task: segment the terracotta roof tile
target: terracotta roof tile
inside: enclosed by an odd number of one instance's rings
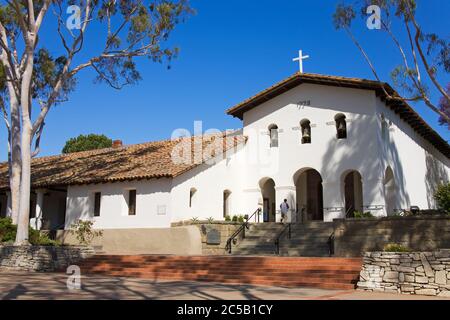
[[[175,177],[195,167],[201,163],[173,163],[172,158],[172,149],[181,142],[194,144],[194,139],[199,137],[192,137],[173,140],[158,141],[115,148],[111,148],[38,158],[32,160],[32,188],[38,188],[85,184],[125,181],[156,178]],[[238,131],[203,136],[202,142],[205,149],[216,137],[227,137],[223,140],[222,153],[231,152],[244,143],[247,139]],[[9,188],[8,179],[8,164],[3,162],[0,166],[0,189],[4,190]],[[191,154],[195,151],[192,147]],[[206,157],[205,161],[212,157]]]

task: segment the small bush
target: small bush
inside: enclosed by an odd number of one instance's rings
[[[192,223],[196,223],[199,222],[199,218],[197,217],[192,217],[191,220]]]
[[[215,220],[213,217],[209,217],[207,220],[209,224],[213,224]]]
[[[230,222],[231,221],[231,217],[228,215],[225,216],[225,221]]]
[[[58,246],[62,245],[58,241],[50,239],[48,235],[39,231],[38,231],[31,228],[29,230],[29,241],[32,245],[41,246]]]
[[[17,231],[17,226],[12,224],[12,218],[0,218],[0,242],[3,243],[13,244],[15,240]],[[29,240],[30,244],[39,246],[57,246],[61,244],[55,240],[51,240],[47,235],[40,232],[29,227]]]
[[[244,223],[245,219],[243,215],[239,215],[237,220],[239,221],[237,222]]]
[[[10,218],[0,218],[0,243],[10,242],[14,242],[16,237],[17,226],[12,224],[12,219]]]
[[[103,231],[99,230],[93,230],[93,226],[94,222],[92,221],[85,221],[79,220],[74,223],[71,226],[70,230],[71,234],[75,235],[77,239],[81,245],[90,245],[94,239],[94,238],[103,236]]]
[[[354,218],[360,219],[365,218],[372,218],[374,217],[371,212],[365,212],[355,211],[354,214]]]
[[[448,184],[443,184],[439,186],[438,186],[437,190],[434,195],[434,199],[435,199],[439,208],[443,210],[448,214],[450,214],[450,183],[446,183]]]
[[[238,216],[234,215],[232,218],[232,222],[238,222]]]
[[[386,244],[383,249],[384,252],[410,252],[411,250],[405,246],[400,244],[394,243],[388,243],[390,244]]]

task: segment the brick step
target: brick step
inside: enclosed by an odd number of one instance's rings
[[[114,273],[123,275],[130,274],[134,275],[136,274],[148,276],[162,277],[166,278],[172,276],[183,276],[187,274],[194,276],[208,276],[227,277],[239,279],[250,277],[252,278],[275,279],[286,280],[287,278],[296,280],[305,279],[322,279],[338,283],[348,283],[349,281],[358,280],[359,273],[354,272],[346,274],[340,274],[336,273],[332,274],[324,273],[312,273],[308,272],[304,273],[286,272],[260,272],[258,269],[258,274],[253,274],[250,272],[232,273],[219,270],[215,271],[209,270],[179,270],[169,271],[138,269],[128,269],[120,270],[112,268],[102,268],[84,269],[80,269],[88,273],[97,272],[102,272],[110,274]]]
[[[209,262],[207,261],[216,262],[218,261],[223,262],[234,262],[238,261],[242,263],[245,262],[252,262],[261,263],[261,261],[268,262],[274,262],[286,264],[290,264],[305,263],[309,262],[314,263],[321,263],[328,264],[332,262],[336,264],[359,263],[362,263],[362,258],[342,258],[338,257],[320,258],[313,258],[292,257],[286,258],[274,257],[270,258],[252,257],[216,256],[177,256],[145,255],[97,255],[85,260],[99,260],[103,261],[107,260],[120,261],[134,261],[145,262],[143,261],[154,262],[168,261],[175,262],[185,261],[194,262]]]
[[[303,273],[314,274],[350,274],[359,273],[360,269],[358,268],[347,268],[343,267],[339,268],[306,268],[284,269],[263,267],[255,269],[231,268],[227,267],[217,268],[195,268],[187,267],[165,266],[134,266],[132,267],[124,265],[94,264],[96,265],[83,264],[79,266],[83,269],[91,270],[95,269],[116,270],[142,270],[151,271],[164,269],[172,271],[185,270],[193,271],[208,270],[215,273],[215,270],[220,270],[220,272],[229,273],[246,273],[250,270],[257,270],[262,273],[290,273],[299,274]]]
[[[161,267],[190,268],[227,268],[250,269],[272,268],[275,269],[280,268],[293,269],[300,268],[315,269],[326,268],[337,269],[342,268],[359,269],[362,264],[317,264],[311,263],[293,264],[271,263],[267,263],[263,262],[258,264],[240,263],[231,264],[223,263],[183,263],[161,262],[136,262],[114,261],[101,261],[88,260],[79,264],[82,265],[98,265],[100,264],[117,265],[129,267],[140,267],[148,265]]]
[[[189,270],[193,271],[202,270],[210,270],[214,272],[216,270],[221,270],[221,272],[232,273],[247,273],[251,270],[258,270],[258,272],[276,272],[299,273],[303,272],[312,273],[333,273],[342,274],[358,272],[361,270],[356,267],[348,267],[344,266],[336,267],[315,267],[311,266],[307,267],[284,268],[263,266],[256,268],[243,268],[239,266],[223,266],[219,267],[201,266],[185,266],[163,265],[136,265],[132,266],[123,264],[92,264],[86,263],[79,266],[85,268],[102,268],[117,269],[150,270],[148,271],[157,270],[175,270],[173,271],[182,270]]]
[[[274,268],[315,268],[313,269],[322,268],[356,268],[354,269],[360,268],[362,262],[356,263],[336,263],[332,261],[329,263],[316,263],[312,262],[300,263],[291,264],[293,263],[271,262],[264,261],[257,263],[231,262],[230,263],[218,261],[218,262],[189,262],[187,261],[183,262],[157,261],[153,262],[143,261],[125,261],[103,260],[94,260],[88,259],[81,263],[93,265],[96,264],[106,264],[115,265],[134,266],[151,265],[165,267],[171,266],[178,267],[184,267],[201,268],[205,267],[212,268],[230,267],[243,268],[261,268],[265,267]]]
[[[357,280],[355,279],[345,281],[336,279],[331,279],[327,281],[323,278],[311,278],[291,279],[289,280],[271,277],[255,277],[251,276],[243,277],[219,276],[211,275],[197,275],[188,273],[180,275],[166,274],[158,274],[158,275],[133,272],[94,272],[96,274],[103,274],[111,276],[124,277],[132,277],[156,280],[179,281],[202,281],[226,283],[241,284],[250,284],[276,286],[297,287],[312,287],[336,289],[354,289]]]
[[[135,256],[104,255],[92,257],[83,261],[80,265],[83,273],[103,274],[108,276],[131,277],[179,281],[204,281],[224,283],[295,287],[299,286],[335,289],[353,289],[358,280],[362,259],[344,258],[312,258],[292,257],[230,256],[165,256],[157,255]]]

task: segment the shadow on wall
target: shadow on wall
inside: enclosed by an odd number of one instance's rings
[[[355,170],[361,174],[362,178],[363,197],[362,201],[364,206],[389,206],[386,202],[386,195],[387,191],[385,174],[388,167],[392,167],[395,181],[395,189],[388,192],[394,192],[394,195],[391,194],[395,209],[399,209],[403,206],[407,207],[411,204],[405,185],[405,177],[403,168],[397,148],[388,130],[383,130],[381,120],[375,115],[354,115],[349,120],[347,124],[347,138],[338,140],[336,136],[329,141],[327,150],[323,157],[322,161],[323,165],[322,170],[325,180],[340,181],[340,198],[342,201],[342,205],[345,205],[344,183],[345,173]],[[382,203],[372,203],[374,199],[379,198],[380,191],[383,198]],[[366,189],[370,186],[371,189]]]
[[[381,124],[381,144],[386,163],[385,162],[382,169],[383,174],[384,194],[385,199],[392,199],[393,204],[392,209],[408,209],[412,204],[408,193],[406,189],[406,181],[404,172],[398,149],[393,139],[386,121]],[[393,185],[394,185],[393,190],[394,194],[387,194],[392,192],[386,185],[389,183],[387,175],[389,169],[391,169],[394,177]],[[388,215],[391,215],[395,212],[387,212]],[[390,206],[387,202],[385,206],[390,207]]]
[[[434,199],[434,195],[439,185],[448,183],[449,181],[448,175],[445,166],[439,161],[430,153],[426,152],[426,172],[425,181],[428,205],[430,209],[432,208],[436,208],[436,204]]]
[[[379,162],[377,158],[377,140],[369,137],[370,129],[373,125],[374,120],[365,115],[353,115],[347,125],[347,139],[337,139],[336,135],[330,139],[322,160],[322,167],[321,171],[325,183],[328,181],[334,181],[338,182],[339,190],[335,191],[340,195],[341,205],[344,206],[344,192],[342,179],[346,177],[344,173],[354,170],[358,171],[361,175],[363,179],[363,194],[367,196],[367,190],[364,191],[364,181],[370,177],[366,176],[368,172],[372,172],[376,174],[379,172]]]

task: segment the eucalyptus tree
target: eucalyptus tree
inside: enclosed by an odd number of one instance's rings
[[[77,75],[84,70],[91,69],[95,74],[95,80],[103,82],[116,89],[138,82],[141,78],[136,62],[137,58],[147,58],[154,62],[169,61],[178,54],[178,49],[168,43],[169,37],[177,25],[193,12],[186,0],[7,0],[0,3],[0,105],[8,133],[8,158],[10,166],[10,183],[12,199],[13,217],[18,226],[16,245],[28,244],[28,237],[31,179],[31,159],[39,153],[41,137],[48,114],[54,106],[68,100],[77,83]],[[95,43],[93,47],[86,49],[88,43]]]
[[[362,22],[359,26],[367,26],[371,29],[378,29],[386,34],[390,42],[398,51],[401,64],[392,69],[391,76],[395,86],[402,92],[402,96],[395,95],[383,85],[382,88],[388,99],[407,102],[423,101],[431,110],[439,115],[441,124],[450,125],[450,112],[444,108],[450,104],[450,93],[446,88],[446,84],[439,80],[441,76],[446,76],[450,71],[450,49],[449,36],[446,30],[427,31],[420,23],[417,14],[418,7],[415,0],[361,0],[359,1],[349,1],[348,4],[342,3],[338,5],[333,16],[335,28],[345,30],[364,57],[377,80],[381,82],[378,70],[370,58],[368,53],[352,31],[352,23],[361,13]],[[432,99],[432,89],[441,97],[439,102]],[[436,10],[439,10],[439,4],[436,3]]]

